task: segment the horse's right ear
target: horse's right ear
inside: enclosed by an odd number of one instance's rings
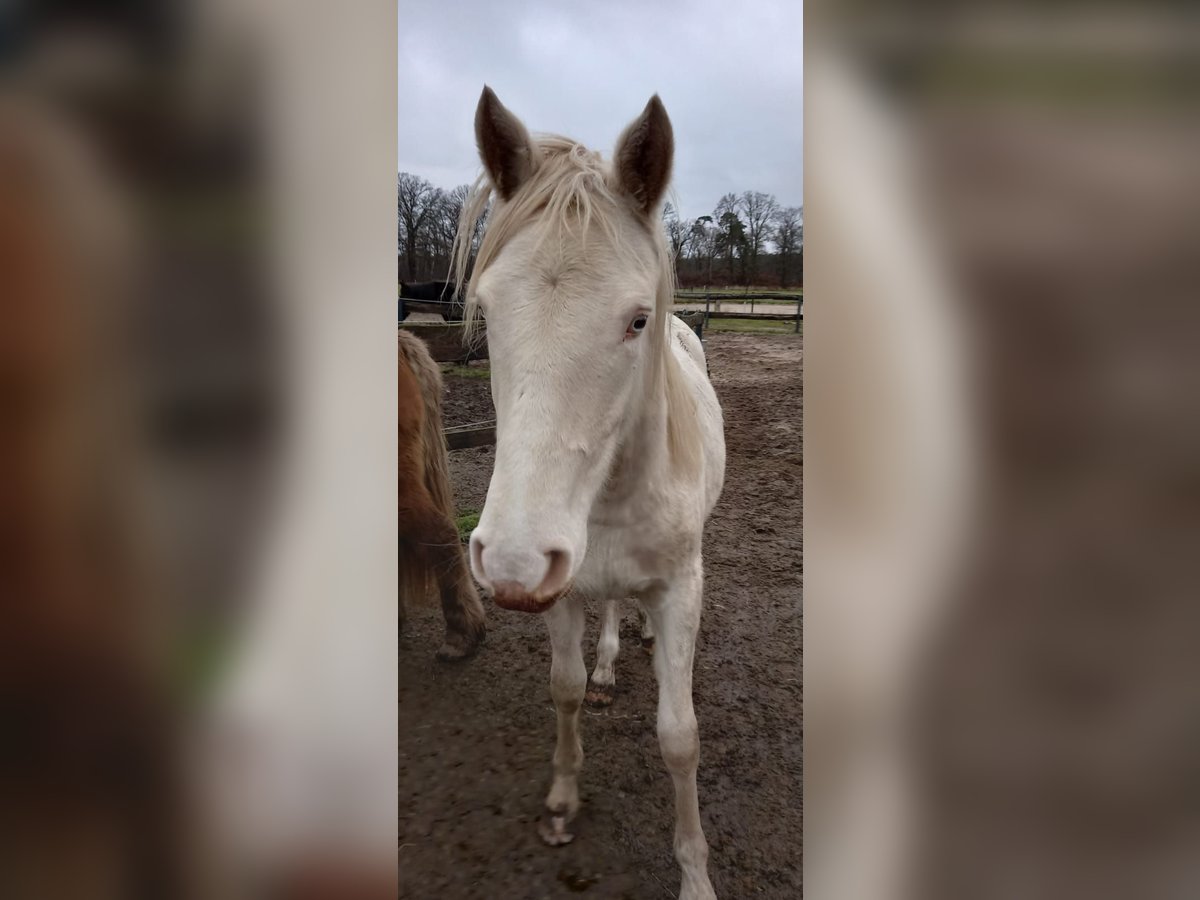
[[[533,143],[524,125],[499,100],[493,91],[485,85],[476,110],[475,129],[477,144],[482,162],[496,191],[503,200],[509,200],[532,174],[535,166],[535,153]]]

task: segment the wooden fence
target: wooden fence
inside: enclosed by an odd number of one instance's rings
[[[488,446],[495,443],[496,437],[495,425],[494,421],[476,423],[468,425],[453,426],[444,430],[448,450],[457,450]]]
[[[430,313],[442,315],[447,322],[462,322],[464,306],[461,302],[420,300],[401,297],[398,300],[398,321],[403,322],[409,313]]]
[[[803,294],[770,292],[738,294],[716,293],[693,294],[679,293],[675,295],[676,303],[704,304],[703,312],[706,324],[709,319],[735,319],[795,321],[795,333],[800,333],[803,317]],[[779,300],[795,301],[795,312],[754,312],[754,302],[763,300],[779,301]],[[748,303],[750,308],[749,312],[721,310],[722,302],[744,306]],[[770,303],[767,308],[777,307],[778,303]]]
[[[435,361],[443,363],[465,363],[472,360],[489,358],[486,337],[486,329],[481,325],[476,336],[468,343],[465,339],[465,328],[462,322],[401,322],[399,327],[410,331],[423,339]]]

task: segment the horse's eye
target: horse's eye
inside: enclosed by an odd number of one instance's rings
[[[641,332],[646,326],[648,321],[646,315],[640,315],[635,317],[630,324],[630,330],[634,332]]]

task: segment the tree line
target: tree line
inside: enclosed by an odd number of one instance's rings
[[[663,216],[668,238],[676,260],[678,282],[682,286],[775,286],[786,288],[803,286],[803,207],[782,207],[773,195],[748,190],[743,194],[728,193],[721,197],[712,214],[689,220],[681,218],[670,203],[665,206]]]
[[[691,220],[681,218],[670,202],[664,207],[663,223],[676,264],[678,282],[682,286],[767,286],[789,288],[803,285],[803,207],[782,207],[773,195],[748,190],[741,194],[729,193],[720,198],[711,215],[703,215]],[[417,282],[446,279],[450,264],[451,249],[469,187],[463,184],[447,191],[418,176],[403,172],[397,176],[398,281]]]

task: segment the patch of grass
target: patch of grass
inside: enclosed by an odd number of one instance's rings
[[[460,365],[459,364],[442,364],[442,373],[446,376],[450,376],[468,378],[477,378],[490,379],[490,367],[487,365]]]
[[[172,666],[173,686],[179,699],[186,705],[198,703],[213,690],[219,678],[230,661],[235,646],[232,629],[226,624],[216,621],[201,621],[191,623],[176,636]]]
[[[733,318],[723,318],[721,319],[710,319],[708,324],[705,328],[705,332],[723,332],[769,334],[795,334],[795,322],[788,320],[764,320]]]
[[[460,539],[465,543],[469,538],[471,533],[479,523],[480,511],[471,510],[464,512],[457,516],[456,521],[456,525]]]

